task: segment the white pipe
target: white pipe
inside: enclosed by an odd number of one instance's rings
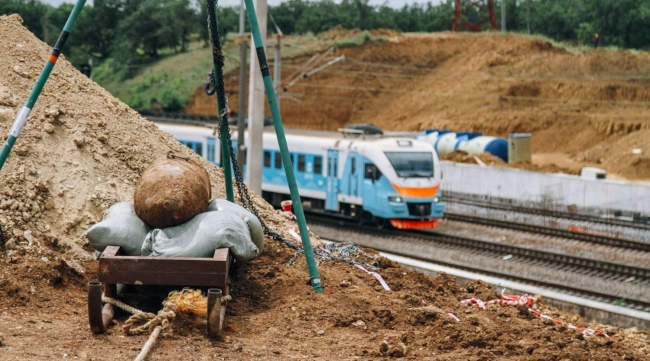
[[[650,321],[650,313],[613,305],[584,298],[570,295],[531,285],[490,276],[441,265],[392,254],[390,253],[380,252],[380,255],[394,261],[404,265],[435,272],[443,272],[454,276],[472,280],[481,280],[486,282],[492,284],[510,289],[518,290],[526,293],[566,302],[621,315],[634,318]]]

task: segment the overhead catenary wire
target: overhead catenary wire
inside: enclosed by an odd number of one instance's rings
[[[314,64],[324,59],[332,53],[332,47],[325,52],[314,54],[311,58],[301,65],[297,66],[297,71],[288,78],[291,79],[287,82],[290,84],[297,82],[305,72],[309,71],[310,67]]]
[[[282,88],[283,92],[285,92],[298,81],[309,77],[336,63],[345,59],[345,55],[342,55],[333,59],[332,59],[327,62],[316,67],[301,74],[290,82]]]

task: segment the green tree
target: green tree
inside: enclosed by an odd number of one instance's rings
[[[43,39],[44,29],[42,21],[44,16],[52,7],[44,4],[37,0],[2,0],[0,3],[0,15],[17,13],[22,17],[24,25],[33,33],[38,37]]]

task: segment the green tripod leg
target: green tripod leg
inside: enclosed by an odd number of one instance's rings
[[[245,0],[246,4],[247,12],[252,31],[258,59],[263,78],[268,101],[270,107],[283,164],[289,186],[294,209],[297,219],[309,273],[312,285],[315,290],[322,293],[322,286],[317,267],[314,259],[314,255],[310,240],[305,218],[291,159],[288,148],[278,104],[271,78],[255,10],[252,0]]]
[[[59,36],[47,61],[33,88],[25,105],[21,108],[17,114],[12,127],[0,153],[0,170],[1,170],[13,147],[20,133],[28,120],[29,115],[35,104],[54,66],[73,27],[80,12],[85,4],[85,0],[78,0],[71,12],[66,22],[62,31]]]

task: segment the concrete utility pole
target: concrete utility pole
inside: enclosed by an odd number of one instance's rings
[[[256,193],[261,195],[261,180],[263,139],[265,96],[263,80],[258,61],[256,52],[252,51],[250,53],[249,101],[248,108],[248,130],[247,143],[248,147],[247,156],[247,177],[246,182],[249,189]],[[255,4],[256,14],[260,29],[262,41],[265,42],[267,33],[267,0],[255,0]],[[251,50],[256,48],[251,37]]]
[[[241,0],[240,3],[239,22],[239,34],[243,34],[245,30],[245,19],[246,15],[245,4],[244,0]]]
[[[506,0],[502,0],[501,3],[501,32],[505,33],[506,31]]]
[[[246,70],[247,62],[246,58],[247,54],[247,45],[243,40],[240,44],[240,62],[239,85],[239,90],[238,99],[239,101],[237,127],[238,133],[237,137],[238,147],[238,151],[235,159],[239,162],[240,166],[244,165],[246,161],[246,150],[244,132],[245,134],[246,104],[246,82],[247,78]],[[239,34],[243,36],[245,29],[244,21],[245,19],[245,7],[244,0],[241,0],[240,4],[239,23]]]

